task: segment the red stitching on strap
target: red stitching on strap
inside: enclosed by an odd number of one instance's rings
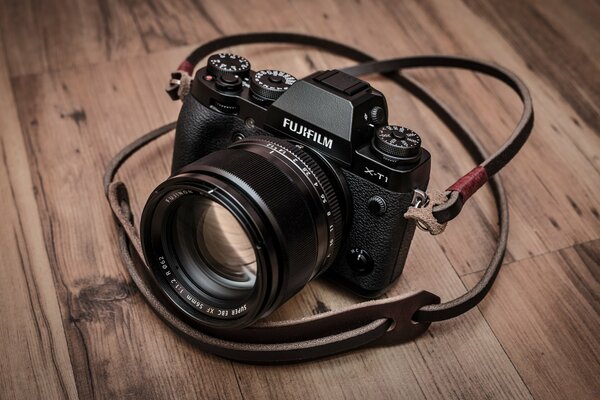
[[[446,190],[451,191],[457,191],[459,192],[463,202],[464,202],[469,198],[483,185],[487,182],[488,178],[485,168],[481,166],[477,166],[472,170],[457,181]]]
[[[192,76],[194,68],[194,64],[193,66],[189,61],[185,60],[178,66],[177,70],[186,72],[188,75]]]

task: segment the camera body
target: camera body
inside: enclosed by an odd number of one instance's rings
[[[342,243],[336,256],[324,275],[359,295],[372,298],[381,295],[401,274],[415,229],[415,223],[403,216],[413,201],[415,189],[426,191],[430,169],[430,154],[420,146],[420,137],[408,129],[388,125],[386,101],[384,95],[364,81],[336,70],[316,72],[298,81],[287,73],[272,70],[252,71],[246,59],[230,54],[217,54],[209,59],[208,66],[198,70],[192,83],[190,94],[185,97],[177,123],[172,169],[172,174],[184,173],[195,161],[216,151],[225,149],[240,139],[261,136],[281,138],[300,146],[333,171],[340,196],[344,198],[343,211],[345,216]]]

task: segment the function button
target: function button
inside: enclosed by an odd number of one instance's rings
[[[361,275],[369,274],[373,270],[374,264],[373,260],[366,250],[358,248],[354,248],[349,251],[347,256],[347,260],[351,268],[357,273]]]
[[[387,205],[385,201],[382,197],[378,196],[372,196],[368,201],[367,205],[370,212],[374,215],[379,216],[383,215],[386,211],[387,209]]]

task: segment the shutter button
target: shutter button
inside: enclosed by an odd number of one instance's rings
[[[216,85],[218,90],[228,92],[236,92],[242,89],[242,81],[237,75],[229,74],[224,74],[216,79]]]

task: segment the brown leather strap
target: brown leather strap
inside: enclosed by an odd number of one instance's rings
[[[532,100],[528,89],[518,76],[503,67],[488,62],[456,56],[432,55],[399,58],[379,61],[371,61],[340,69],[342,71],[355,76],[376,73],[386,73],[413,68],[452,68],[463,69],[487,75],[501,81],[511,88],[521,99],[523,106],[522,114],[511,135],[495,153],[483,159],[478,167],[462,177],[447,189],[448,193],[448,199],[445,203],[434,208],[432,213],[440,224],[455,218],[460,212],[465,201],[489,179],[502,169],[518,152],[524,144],[529,136],[533,127],[534,117]]]
[[[418,309],[424,305],[440,302],[438,297],[425,291],[390,298],[359,303],[341,310],[332,311],[296,320],[269,322],[260,322],[244,330],[212,331],[192,326],[181,319],[156,295],[160,293],[153,284],[153,280],[143,261],[143,255],[138,234],[132,222],[133,218],[130,210],[128,194],[124,183],[116,181],[109,184],[107,194],[111,208],[118,222],[119,244],[123,260],[132,279],[141,293],[161,318],[186,338],[205,350],[226,357],[241,361],[258,362],[289,362],[323,357],[366,345],[377,340],[379,344],[390,343],[398,343],[412,339],[426,331],[430,323],[414,323],[411,318]]]
[[[454,192],[458,192],[463,202],[463,203],[469,198],[480,188],[487,182],[488,178],[487,172],[484,167],[479,165],[471,170],[471,171],[462,177],[448,188],[447,191]]]
[[[498,176],[494,176],[490,182],[498,209],[500,224],[500,239],[486,271],[479,283],[460,298],[441,304],[438,297],[425,291],[357,304],[347,308],[297,320],[276,322],[261,322],[242,330],[218,331],[191,325],[170,307],[170,303],[161,298],[161,291],[156,289],[153,276],[144,262],[137,230],[134,226],[125,184],[114,179],[119,168],[129,156],[149,142],[174,129],[175,123],[171,123],[146,134],[122,150],[111,162],[107,168],[104,178],[105,191],[117,221],[119,241],[122,257],[134,283],[158,315],[183,336],[205,350],[225,357],[248,362],[288,362],[312,359],[338,353],[369,344],[382,344],[397,343],[415,338],[428,328],[430,321],[442,320],[464,313],[478,303],[485,295],[491,286],[502,263],[508,231],[508,213],[504,191]],[[400,74],[387,72],[386,76],[400,84],[427,104],[457,136],[477,162],[484,160],[487,154],[482,146],[445,106],[434,99],[416,82]],[[367,55],[341,44],[325,41],[337,45],[336,53],[363,61],[372,59]],[[302,43],[320,46],[320,39],[302,35],[286,34],[275,34],[281,41],[290,35],[301,38]],[[216,40],[229,46],[241,44],[230,38]],[[210,42],[203,46],[212,52],[220,49]],[[261,42],[269,41],[268,34],[260,34]],[[253,43],[245,36],[242,43]]]
[[[427,104],[449,127],[456,126],[457,137],[461,138],[463,129],[445,108],[408,78],[396,73],[400,70],[413,68],[436,67],[465,69],[493,77],[503,82],[516,92],[523,103],[523,112],[511,135],[495,153],[480,160],[480,166],[476,168],[477,174],[468,173],[448,188],[448,198],[445,203],[434,208],[433,213],[438,223],[443,224],[456,217],[469,197],[507,164],[516,154],[528,138],[533,126],[534,117],[532,101],[528,88],[514,73],[500,66],[488,62],[456,56],[431,55],[407,57],[377,61],[364,52],[334,41],[302,34],[275,32],[259,32],[227,36],[208,41],[197,48],[178,66],[178,71],[190,75],[201,59],[220,49],[242,44],[261,43],[293,43],[314,46],[335,54],[349,58],[362,63],[339,70],[357,76],[375,73],[382,73],[410,91],[416,89],[415,95]],[[172,85],[166,90],[173,99],[178,99],[179,88]],[[459,183],[463,188],[473,192],[453,190]]]

